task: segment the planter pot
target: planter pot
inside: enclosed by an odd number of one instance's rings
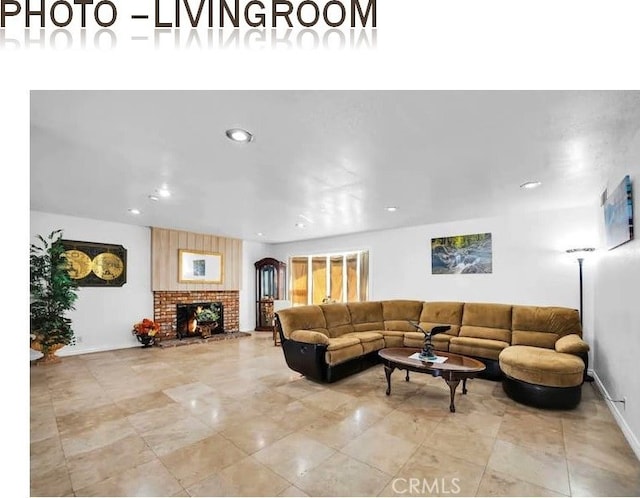
[[[45,348],[39,341],[35,340],[31,340],[30,345],[31,349],[42,352],[43,356],[35,361],[40,365],[45,365],[58,363],[62,360],[55,353],[65,345],[63,344],[56,344]]]
[[[218,327],[218,323],[215,321],[203,321],[199,323],[199,330],[200,334],[203,338],[207,338],[211,336],[214,332],[213,331]]]
[[[152,347],[155,343],[155,336],[143,335],[136,335],[137,340],[141,343],[143,348]]]

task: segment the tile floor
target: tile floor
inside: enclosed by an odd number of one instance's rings
[[[457,395],[457,414],[448,412],[448,389],[443,380],[415,373],[408,384],[399,371],[394,374],[391,397],[386,397],[382,365],[330,385],[318,385],[287,369],[280,347],[274,347],[269,334],[254,333],[253,337],[173,348],[129,349],[64,358],[60,365],[31,367],[31,496],[416,496],[420,495],[509,496],[636,496],[640,494],[640,465],[595,388],[590,383],[583,386],[583,401],[576,410],[561,412],[540,411],[517,404],[505,397],[499,383],[481,380],[469,381],[469,395]]]

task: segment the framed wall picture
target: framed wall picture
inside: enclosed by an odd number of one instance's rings
[[[492,273],[492,233],[481,233],[477,234],[461,235],[435,238],[431,238],[432,270],[432,274],[483,274]]]
[[[626,175],[621,182],[606,198],[604,204],[605,239],[607,248],[612,249],[633,239],[633,210],[632,187],[630,176]]]
[[[179,249],[178,259],[179,267],[178,281],[181,283],[206,283],[223,284],[223,257],[221,253],[210,252],[185,249]]]
[[[68,264],[68,271],[72,279],[76,281],[79,286],[96,287],[120,287],[126,283],[127,263],[127,250],[121,245],[69,240],[62,239],[65,250],[65,254]]]

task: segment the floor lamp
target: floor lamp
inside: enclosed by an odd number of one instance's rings
[[[583,324],[583,275],[582,271],[584,258],[585,258],[586,254],[593,252],[596,248],[575,248],[566,250],[567,253],[576,255],[579,266],[579,280],[580,302],[580,308],[579,310],[581,329]],[[592,376],[588,375],[585,370],[584,380],[588,382],[592,382],[594,380]]]

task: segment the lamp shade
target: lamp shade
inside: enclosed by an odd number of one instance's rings
[[[570,254],[572,254],[578,257],[579,258],[583,258],[589,253],[595,252],[595,248],[591,247],[587,247],[585,248],[577,248],[567,249],[566,252]]]

